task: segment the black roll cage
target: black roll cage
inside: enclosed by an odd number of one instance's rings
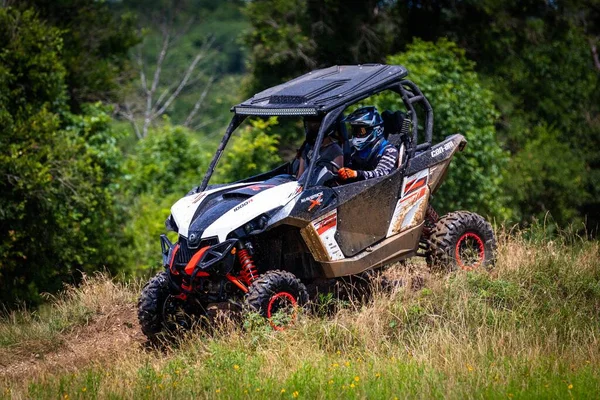
[[[407,147],[407,157],[400,168],[404,169],[416,152],[429,149],[432,145],[433,125],[433,110],[429,102],[418,87],[411,80],[403,80],[399,82],[394,82],[354,97],[335,108],[321,112],[317,115],[324,115],[314,147],[313,160],[318,160],[320,148],[325,136],[333,124],[337,123],[339,117],[345,109],[353,104],[386,90],[394,91],[400,95],[411,119],[412,135],[409,139]],[[243,115],[236,113],[229,124],[200,186],[199,191],[204,191],[225,148],[235,130],[246,118],[248,114]],[[424,127],[425,139],[424,143],[418,143],[418,116],[413,104],[421,104],[425,113],[425,120]],[[316,163],[312,161],[308,167],[306,182],[309,182]],[[278,115],[275,109],[269,109],[269,113],[257,115],[261,117]],[[313,113],[299,113],[293,116],[303,116],[314,115]]]

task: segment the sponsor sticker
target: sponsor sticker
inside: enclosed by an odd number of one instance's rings
[[[321,205],[323,200],[323,192],[319,192],[299,200],[302,204],[307,202],[311,202],[308,208],[308,211],[312,211],[315,208]]]
[[[445,144],[444,145],[432,150],[431,153],[431,157],[435,157],[439,155],[444,153],[446,151],[454,148],[454,144],[453,142],[449,142]]]
[[[234,212],[236,212],[249,204],[254,200],[251,198],[246,201],[240,204],[233,209]]]

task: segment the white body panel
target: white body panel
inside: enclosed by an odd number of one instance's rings
[[[428,186],[429,168],[427,168],[403,179],[402,194],[396,205],[386,236],[387,237],[397,234],[414,226],[421,218],[426,209],[429,190]]]
[[[335,234],[337,230],[337,208],[326,214],[311,222],[313,227],[317,233],[322,244],[326,251],[330,261],[337,261],[345,258],[335,238]]]
[[[217,192],[243,186],[251,185],[253,183],[241,183],[221,187],[195,194],[187,196],[177,201],[171,208],[171,213],[177,225],[179,234],[187,238],[189,226],[196,211],[207,195]]]
[[[262,214],[281,206],[285,205],[297,196],[298,182],[292,181],[263,191],[241,203],[218,218],[214,223],[207,227],[202,236],[204,238],[217,236],[220,241],[224,241],[230,232]]]

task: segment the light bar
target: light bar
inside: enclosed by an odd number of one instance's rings
[[[273,116],[278,116],[313,115],[317,115],[317,111],[316,108],[270,108],[248,107],[234,107],[236,114],[241,115]]]

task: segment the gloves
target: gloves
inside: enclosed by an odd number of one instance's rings
[[[343,180],[351,179],[355,179],[358,175],[357,171],[353,170],[349,168],[342,168],[338,170],[338,177]]]

